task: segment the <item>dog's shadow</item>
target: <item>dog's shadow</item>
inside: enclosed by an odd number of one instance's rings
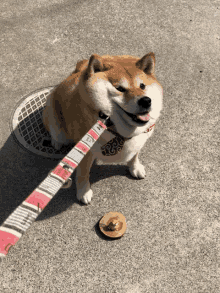
[[[12,134],[11,134],[0,151],[0,226],[6,219],[31,193],[46,177],[51,170],[61,161],[57,159],[51,159],[40,156],[28,151],[19,145],[14,139]],[[42,213],[38,216],[37,220],[43,220],[54,216],[63,212],[71,207],[74,204],[84,205],[77,200],[76,196],[75,173],[72,176],[73,183],[71,187],[67,189],[61,189],[54,197],[45,208]],[[113,176],[126,176],[131,179],[133,178],[130,174],[127,167],[122,165],[100,165],[94,164],[91,170],[90,177],[90,181],[92,184],[106,178]]]

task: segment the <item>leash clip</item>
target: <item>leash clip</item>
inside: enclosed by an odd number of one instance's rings
[[[104,119],[103,123],[108,127],[109,127],[114,123],[111,122],[110,117],[105,114],[101,111],[99,113],[99,117],[102,119]]]

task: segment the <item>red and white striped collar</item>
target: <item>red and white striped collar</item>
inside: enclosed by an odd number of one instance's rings
[[[128,138],[124,137],[117,132],[115,127],[113,123],[112,122],[111,126],[109,126],[107,127],[107,131],[108,131],[115,135],[115,136],[119,136],[125,140],[126,141],[132,138],[133,137]],[[155,124],[152,125],[147,129],[142,133],[147,133],[151,131],[155,126]]]

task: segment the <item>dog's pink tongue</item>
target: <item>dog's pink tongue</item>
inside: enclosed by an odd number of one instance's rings
[[[149,121],[150,119],[150,114],[148,113],[149,114],[141,115],[137,115],[137,118],[143,121]]]

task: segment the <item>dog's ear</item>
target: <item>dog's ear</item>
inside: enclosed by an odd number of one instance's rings
[[[93,54],[90,58],[88,66],[88,72],[91,74],[98,72],[103,71],[104,68],[103,64],[103,62],[102,58],[98,55],[97,54]]]
[[[146,74],[154,74],[155,68],[155,54],[152,52],[147,54],[139,60],[137,61],[136,65],[139,69],[143,70]]]

